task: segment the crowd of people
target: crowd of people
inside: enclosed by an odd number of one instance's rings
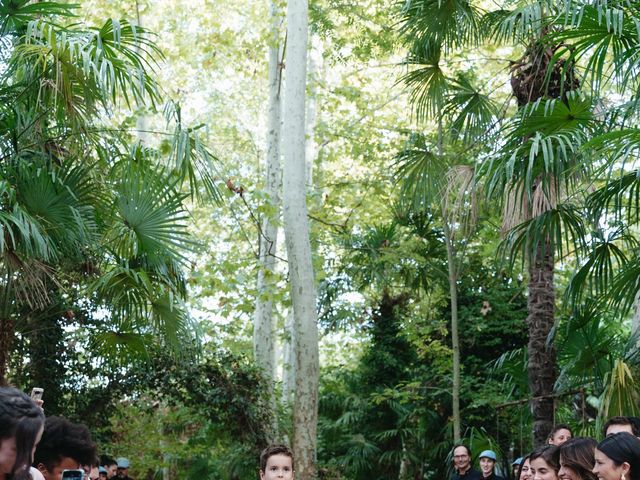
[[[0,386],[0,480],[132,480],[127,474],[131,463],[125,458],[98,457],[97,447],[87,427],[58,416],[45,417],[42,405],[19,390]],[[514,480],[640,480],[640,419],[636,417],[613,417],[604,425],[602,441],[584,437],[574,438],[571,429],[566,425],[557,425],[549,435],[547,444],[514,461],[508,477]],[[473,467],[470,447],[460,444],[453,447],[452,456],[455,472],[451,480],[507,480],[495,472],[499,456],[492,450],[483,450],[478,457],[479,471]],[[262,453],[260,461],[260,480],[283,479],[294,479],[293,453],[287,446],[273,444]]]
[[[598,443],[595,439],[586,437],[574,437],[570,428],[566,425],[556,425],[549,435],[548,444],[537,448],[523,457],[516,459],[513,463],[509,478],[515,480],[640,480],[640,418],[616,416],[609,419],[603,427],[603,440]],[[478,457],[479,470],[473,467],[471,450],[466,444],[455,445],[452,451],[452,457],[455,471],[451,480],[507,480],[495,472],[498,458],[493,450],[484,450]]]
[[[7,387],[0,387],[0,480],[61,480],[65,479],[116,480],[131,480],[128,474],[130,464],[128,459],[124,458],[113,459],[107,456],[98,458],[97,445],[92,439],[89,429],[83,424],[74,423],[63,417],[55,416],[45,417],[41,402],[34,401],[31,397],[16,389]]]

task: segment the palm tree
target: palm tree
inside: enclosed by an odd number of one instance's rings
[[[167,156],[131,143],[131,132],[121,128],[108,128],[101,120],[121,103],[128,105],[146,102],[155,107],[162,97],[151,73],[162,55],[143,29],[128,22],[107,21],[100,29],[66,24],[71,18],[74,6],[56,3],[0,0],[1,69],[0,74],[0,186],[2,206],[0,216],[0,383],[6,382],[6,366],[13,336],[26,312],[46,309],[54,292],[74,287],[82,292],[83,304],[107,310],[103,332],[95,338],[105,351],[117,351],[116,345],[141,346],[143,338],[163,338],[167,344],[177,346],[189,323],[182,302],[187,294],[183,272],[192,243],[187,236],[184,185],[195,196],[201,183],[209,194],[216,195],[212,172],[212,156],[198,140],[194,132],[182,125],[179,108],[170,104],[164,113],[176,130],[169,137]]]
[[[460,53],[466,48],[479,48],[484,44],[513,46],[525,53],[508,63],[512,96],[516,101],[517,113],[507,120],[504,110],[493,118],[486,132],[494,128],[500,135],[471,144],[471,151],[481,156],[480,172],[485,180],[489,194],[502,198],[505,208],[505,230],[510,232],[507,238],[511,253],[522,252],[528,264],[529,276],[528,322],[530,340],[528,369],[535,444],[543,443],[554,420],[552,394],[557,375],[555,350],[549,336],[555,321],[555,292],[554,269],[557,258],[565,253],[567,240],[575,248],[583,246],[589,220],[594,221],[581,207],[582,188],[601,165],[590,152],[589,145],[615,149],[625,144],[617,134],[607,137],[609,131],[619,129],[637,105],[611,108],[604,99],[607,89],[615,88],[624,95],[637,91],[639,39],[633,27],[638,20],[638,5],[629,2],[569,1],[497,2],[496,10],[484,11],[480,3],[467,0],[408,0],[401,3],[401,31],[412,53],[428,47],[431,52]],[[455,101],[457,94],[448,66],[431,54],[429,62],[411,62],[418,64],[405,78],[411,88],[417,111],[433,115],[450,98],[461,108],[465,105]]]

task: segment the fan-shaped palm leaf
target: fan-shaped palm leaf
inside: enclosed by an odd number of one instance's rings
[[[484,14],[480,22],[482,32],[488,37],[501,44],[512,43],[523,43],[533,38],[539,38],[543,31],[544,26],[548,23],[547,14],[555,8],[555,2],[551,1],[543,1],[535,0],[521,4],[510,10],[504,9],[493,10]]]
[[[558,252],[560,257],[570,252],[584,247],[584,240],[586,232],[582,210],[567,204],[560,204],[555,208],[542,212],[537,216],[522,223],[510,231],[505,239],[500,245],[501,251],[514,262],[520,252],[521,258],[531,260],[533,254],[548,241],[551,249]]]
[[[184,252],[188,251],[192,245],[186,229],[187,214],[183,207],[182,202],[187,195],[179,192],[175,188],[175,183],[167,183],[167,178],[152,171],[143,172],[131,164],[123,172],[123,179],[115,186],[117,195],[113,208],[113,222],[106,236],[106,243],[112,246],[114,252],[120,259],[148,258],[146,259],[168,258],[181,263],[187,262]]]
[[[43,2],[32,2],[29,0],[0,0],[0,36],[24,31],[28,22],[41,16],[61,15],[68,16],[72,16],[74,11],[78,6],[78,4],[69,4],[57,2],[41,1]]]
[[[415,109],[418,120],[440,116],[445,103],[449,85],[449,81],[440,65],[440,56],[441,52],[439,44],[431,41],[418,42],[413,46],[404,63],[410,70],[400,78],[399,82],[403,83],[410,89],[411,103]]]
[[[403,149],[396,157],[396,180],[400,185],[402,197],[408,199],[413,205],[414,210],[419,211],[433,205],[439,204],[446,184],[446,178],[445,174],[450,168],[449,158],[436,154],[424,135],[414,133],[408,139]]]
[[[422,43],[427,40],[440,44],[447,50],[458,47],[473,45],[477,43],[481,36],[479,28],[479,10],[470,0],[406,0],[401,2],[400,21],[400,33],[411,43]]]
[[[623,246],[633,249],[637,248],[637,241],[634,235],[630,234],[626,228],[620,227],[606,233],[601,230],[591,233],[591,243],[585,253],[586,260],[573,276],[565,294],[575,302],[579,302],[585,295],[594,296],[599,296],[605,293],[608,287],[612,283],[617,270],[629,262]]]
[[[486,136],[497,119],[500,110],[491,98],[477,90],[466,76],[460,74],[455,81],[451,81],[446,105],[444,109],[444,114],[452,118],[448,128],[454,138],[460,138],[465,142],[477,141]]]
[[[590,78],[593,91],[599,91],[602,84],[611,79],[623,90],[631,83],[635,84],[640,67],[640,41],[637,30],[640,20],[637,8],[629,7],[632,3],[622,2],[616,5],[611,5],[606,2],[599,2],[594,5],[584,2],[568,2],[565,14],[565,28],[549,33],[545,41],[553,45],[562,45],[556,53],[556,58],[567,55],[571,62],[583,60],[586,70],[586,76]]]
[[[568,189],[577,176],[584,175],[591,164],[584,161],[580,147],[587,142],[589,135],[595,124],[591,108],[591,102],[575,92],[570,92],[566,103],[558,100],[541,100],[523,108],[518,116],[506,127],[504,132],[505,142],[497,155],[481,167],[481,174],[487,181],[489,194],[502,193],[508,185],[521,184],[528,195],[532,195],[535,186],[544,178],[543,186],[553,186],[557,192],[563,188]]]

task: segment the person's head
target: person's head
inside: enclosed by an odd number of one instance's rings
[[[293,480],[294,476],[294,458],[292,450],[285,445],[269,445],[262,452],[260,458],[260,480],[272,480],[276,479]]]
[[[471,452],[468,446],[461,444],[455,445],[452,452],[454,467],[458,472],[464,472],[468,470],[471,465]]]
[[[569,440],[560,446],[560,469],[558,473],[560,480],[597,480],[597,476],[592,473],[594,462],[594,454],[597,443],[594,439],[578,437]]]
[[[116,459],[116,478],[124,478],[128,477],[128,475],[130,464],[129,459],[124,457],[120,457]]]
[[[564,424],[557,424],[551,431],[547,439],[549,444],[558,446],[570,439],[573,435],[570,427]]]
[[[32,461],[35,448],[39,441],[42,434],[44,422],[44,414],[41,408],[35,404],[31,398],[17,389],[6,387],[0,387],[0,478],[12,478],[17,480],[29,478],[28,468]]]
[[[530,456],[530,469],[532,476],[532,480],[558,480],[559,462],[559,448],[554,445],[545,445],[535,449]]]
[[[88,469],[87,478],[90,480],[99,480],[99,469],[96,465],[91,465]],[[85,466],[85,473],[87,470],[87,466]]]
[[[46,480],[61,480],[63,469],[83,469],[83,467],[97,464],[96,449],[96,444],[92,441],[90,432],[85,425],[72,423],[64,417],[52,416],[47,418],[42,439],[35,453],[34,463]]]
[[[603,426],[603,438],[613,434],[623,432],[627,432],[632,434],[638,436],[639,433],[636,426],[630,417],[622,416],[615,416],[610,418]]]
[[[108,474],[106,469],[104,466],[100,466],[98,471],[99,475],[99,480],[108,480]]]
[[[497,458],[496,454],[491,450],[484,450],[479,456],[479,461],[480,469],[484,478],[490,476],[494,469]]]
[[[107,455],[102,455],[100,459],[100,463],[105,470],[107,479],[109,479],[115,476],[117,472],[117,464],[116,460],[112,457]]]
[[[515,477],[518,480],[532,480],[533,477],[531,473],[530,464],[530,456],[525,456],[522,461],[519,468],[518,473]]]
[[[633,435],[627,432],[621,432],[608,436],[597,445],[595,452],[595,464],[592,471],[596,474],[598,479],[603,480],[619,480],[624,476],[628,480],[640,480],[640,439]]]

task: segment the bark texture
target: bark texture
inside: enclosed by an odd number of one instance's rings
[[[276,404],[273,383],[275,376],[275,353],[276,347],[272,296],[276,262],[275,257],[278,233],[277,221],[280,213],[281,200],[280,196],[281,182],[280,150],[281,128],[281,99],[280,90],[282,69],[280,63],[279,32],[282,21],[281,12],[276,2],[272,2],[270,10],[271,22],[271,42],[269,50],[269,110],[267,140],[265,189],[270,203],[272,215],[265,215],[261,226],[259,267],[257,282],[257,295],[254,314],[254,329],[253,336],[254,358],[257,364],[262,370],[267,379],[269,401],[275,420]],[[271,434],[271,441],[276,439],[275,422]]]
[[[315,462],[317,437],[318,383],[319,368],[316,300],[306,199],[305,126],[305,97],[308,30],[308,5],[306,0],[289,0],[287,8],[287,77],[285,89],[285,98],[283,196],[283,212],[294,318],[295,363],[296,369],[294,411],[294,450],[296,461],[296,479],[307,480],[316,478]]]
[[[557,375],[556,351],[553,342],[549,342],[548,338],[554,324],[555,308],[554,269],[554,257],[549,241],[541,243],[535,252],[530,264],[529,273],[528,315],[527,320],[529,335],[528,352],[529,356],[528,371],[528,379],[531,391],[532,399],[530,403],[533,419],[533,433],[534,447],[545,444],[548,436],[553,426],[554,416],[554,401],[552,396]]]
[[[9,358],[14,332],[14,321],[10,318],[0,318],[0,386],[7,386],[7,379],[6,377]]]
[[[552,397],[557,376],[557,367],[556,352],[553,344],[548,342],[548,336],[554,324],[555,315],[554,256],[552,243],[547,239],[533,252],[529,265],[529,289],[527,322],[529,333],[528,354],[529,358],[528,377],[532,399],[530,403],[533,419],[533,437],[534,447],[545,443],[554,423],[554,402]],[[511,66],[511,87],[519,107],[543,98],[566,100],[567,93],[579,87],[580,83],[573,64],[555,56],[558,46],[550,46],[541,41],[534,40],[527,48],[523,57]],[[535,181],[539,189],[542,178]],[[555,208],[555,202],[550,202],[550,208]],[[523,217],[528,217],[523,210]]]

